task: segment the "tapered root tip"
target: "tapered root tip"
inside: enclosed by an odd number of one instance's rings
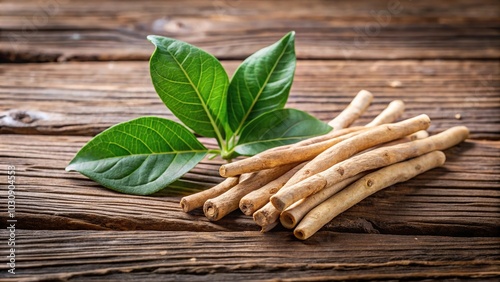
[[[437,160],[438,166],[443,166],[446,161],[446,156],[443,152],[439,151],[436,151],[437,157],[436,156]]]
[[[366,90],[362,89],[364,90],[360,90],[357,95],[364,96],[365,99],[371,99],[369,100],[373,99],[373,95],[370,91]]]
[[[426,114],[421,114],[420,116],[424,119],[426,123],[430,123],[431,121],[430,117]]]
[[[464,137],[463,139],[465,140],[465,139],[469,138],[470,132],[468,128],[469,127],[463,126],[457,126],[457,128],[461,133],[462,131],[462,133]]]

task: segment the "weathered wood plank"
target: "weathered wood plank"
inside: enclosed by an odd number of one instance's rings
[[[79,1],[53,0],[41,2],[35,0],[27,1],[10,1],[0,2],[0,61],[14,62],[84,60],[147,60],[154,47],[145,39],[148,34],[164,35],[184,40],[203,48],[221,58],[242,58],[275,41],[291,29],[297,31],[297,53],[300,58],[341,59],[383,59],[488,58],[495,59],[500,56],[499,17],[500,8],[495,1],[403,1],[320,1],[274,1],[267,3],[260,1],[184,1],[182,6],[175,2],[155,1]]]
[[[179,196],[164,193],[148,197],[124,195],[103,188],[94,182],[76,173],[65,172],[64,168],[79,148],[87,141],[90,137],[57,136],[3,135],[0,147],[0,175],[5,176],[7,172],[6,165],[15,165],[17,178],[16,217],[19,221],[19,228],[28,229],[102,229],[125,230],[182,230],[186,231],[259,230],[250,218],[237,211],[219,222],[210,223],[199,209],[189,215],[180,211]],[[324,230],[378,233],[405,234],[424,234],[472,236],[497,236],[500,223],[500,141],[476,141],[470,140],[446,152],[448,159],[444,167],[435,169],[405,183],[396,185],[378,193],[362,202],[332,221]],[[212,185],[220,181],[218,170],[221,160],[203,162],[184,177],[193,187]],[[6,223],[8,213],[0,213],[0,227]],[[6,200],[6,195],[1,195],[1,200]]]
[[[300,281],[405,279],[414,280],[437,279],[463,280],[479,279],[483,281],[493,280],[500,275],[500,239],[479,237],[474,238],[423,236],[408,236],[320,232],[307,242],[296,241],[288,232],[274,232],[264,235],[257,232],[185,232],[123,231],[119,232],[105,231],[46,231],[16,230],[16,275],[14,280],[6,271],[6,265],[2,263],[0,275],[3,281],[104,281],[252,281],[261,280]],[[1,230],[0,236],[6,237],[8,232]]]
[[[392,99],[402,99],[408,104],[404,118],[427,113],[433,120],[431,132],[438,132],[455,125],[466,125],[471,129],[472,138],[500,139],[500,63],[491,61],[302,61],[298,63],[295,80],[289,100],[288,106],[305,110],[325,121],[332,119],[345,107],[360,89],[369,89],[376,97],[368,112],[361,118],[360,123],[367,122],[386,106]],[[175,119],[157,96],[151,84],[147,62],[86,62],[84,63],[0,65],[0,133],[95,135],[111,125],[143,115],[155,115]],[[232,73],[240,61],[223,61],[224,66]],[[458,113],[461,120],[455,118]]]

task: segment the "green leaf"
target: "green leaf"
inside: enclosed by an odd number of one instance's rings
[[[228,91],[228,119],[230,127],[236,135],[240,132],[244,125],[261,114],[276,109],[283,108],[287,100],[293,80],[295,70],[296,62],[294,43],[295,36],[294,32],[290,32],[279,41],[272,45],[258,51],[246,59],[237,69],[231,81]]]
[[[278,109],[261,115],[247,124],[243,129],[237,146],[235,147],[235,151],[241,155],[253,155],[274,147],[284,145],[291,144],[311,137],[328,133],[332,128],[325,123],[302,111],[294,109]]]
[[[224,140],[224,126],[227,122],[227,90],[229,82],[228,76],[220,63],[215,57],[196,47],[184,42],[169,38],[151,35],[147,37],[156,47],[150,59],[150,73],[154,87],[163,102],[172,112],[179,119],[187,126],[197,133],[207,137],[216,137],[220,143]]]
[[[77,171],[95,181],[110,189],[125,193],[143,195],[151,194],[160,190],[179,178],[204,158],[208,150],[196,138],[192,133],[183,126],[173,121],[155,117],[143,117],[115,125],[97,135],[84,146],[77,154],[66,169],[68,171]]]

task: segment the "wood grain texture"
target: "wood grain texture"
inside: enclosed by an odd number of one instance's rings
[[[291,94],[287,106],[304,110],[325,121],[329,121],[348,105],[357,92],[362,89],[370,90],[375,96],[373,104],[361,118],[357,124],[367,123],[373,118],[392,100],[401,99],[405,101],[407,110],[403,117],[407,118],[425,113],[432,118],[431,132],[435,133],[456,125],[466,125],[471,129],[471,138],[499,140],[500,136],[500,63],[493,61],[439,61],[429,60],[419,61],[398,61],[299,61]],[[155,93],[150,80],[148,62],[82,62],[58,64],[4,64],[0,66],[0,133],[83,135],[94,135],[114,124],[144,115],[154,115],[175,119]],[[224,61],[223,65],[231,74],[238,65],[240,61]]]
[[[287,232],[275,232],[264,235],[258,232],[201,232],[107,231],[42,231],[17,230],[17,254],[19,261],[15,280],[2,281],[159,281],[255,281],[278,279],[285,281],[377,280],[400,279],[414,280],[435,279],[448,279],[453,280],[472,279],[489,280],[499,276],[500,254],[499,247],[500,239],[479,237],[473,238],[426,236],[409,236],[320,232],[306,242],[297,241]],[[0,277],[7,278],[5,266],[1,265]],[[5,237],[7,233],[2,229],[0,236]]]
[[[297,31],[297,53],[299,58],[330,59],[494,59],[500,57],[499,17],[500,8],[494,0],[469,1],[389,1],[385,0],[369,1],[292,1],[284,0],[265,3],[261,1],[231,1],[227,0],[205,1],[184,1],[182,5],[174,1],[107,1],[85,0],[11,1],[0,2],[0,62],[38,62],[78,60],[147,60],[154,48],[146,39],[147,34],[164,35],[186,41],[205,49],[220,58],[242,59],[259,49],[277,40],[291,29]]]
[[[5,165],[15,165],[17,178],[16,215],[19,221],[19,229],[83,229],[110,230],[229,231],[259,230],[250,217],[244,216],[238,211],[215,223],[209,222],[199,209],[189,214],[182,212],[179,205],[180,196],[163,192],[152,197],[124,195],[108,190],[79,174],[65,172],[64,168],[73,156],[90,137],[56,136],[2,135],[0,154],[2,161],[0,176],[5,177],[7,169]],[[428,234],[458,236],[498,236],[500,221],[500,141],[478,141],[470,140],[446,151],[448,159],[444,167],[432,170],[407,182],[393,186],[370,197],[332,221],[324,230],[375,233],[408,234]],[[182,178],[191,187],[213,185],[222,180],[218,175],[219,160],[204,161]],[[7,213],[0,213],[0,228],[6,224]],[[1,201],[6,201],[6,195],[1,195]]]

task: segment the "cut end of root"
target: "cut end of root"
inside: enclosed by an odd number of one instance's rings
[[[282,213],[280,217],[280,221],[284,228],[291,229],[295,227],[296,223],[295,219],[291,214],[284,212],[286,213]]]
[[[252,215],[254,211],[254,207],[253,204],[249,203],[244,203],[246,204],[240,204],[240,206],[239,206],[241,211],[246,215]]]
[[[266,218],[265,214],[263,214],[263,212],[258,211],[253,214],[253,218],[256,224],[257,224],[262,227],[269,225]]]
[[[219,169],[219,174],[223,177],[227,177],[226,174],[226,169],[225,165],[221,165],[221,167]]]
[[[185,198],[182,198],[180,202],[181,209],[185,212],[189,212],[190,211],[188,202],[187,202]]]
[[[287,207],[285,203],[281,200],[275,196],[272,196],[270,199],[271,204],[277,209],[277,210],[282,211]]]
[[[293,233],[294,233],[294,236],[298,239],[302,240],[306,240],[308,238],[304,231],[300,229],[295,229]]]
[[[205,215],[209,220],[214,221],[219,220],[217,219],[218,213],[217,208],[211,202],[207,201],[204,206],[203,209]]]

